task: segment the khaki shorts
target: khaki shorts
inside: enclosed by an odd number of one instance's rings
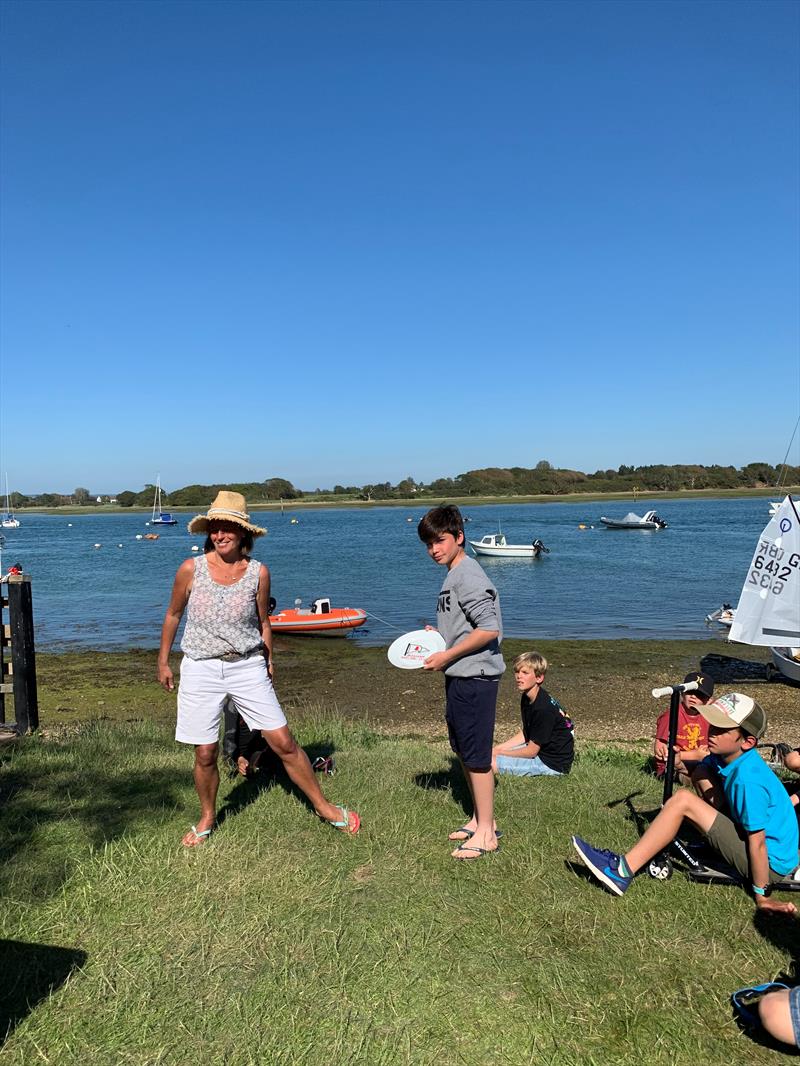
[[[727,863],[735,869],[745,882],[749,883],[750,875],[750,870],[745,831],[726,815],[722,813],[718,813],[707,834],[708,841]],[[779,874],[770,867],[770,882],[784,880],[792,875]]]

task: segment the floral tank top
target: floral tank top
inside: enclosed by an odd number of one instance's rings
[[[195,660],[217,658],[227,653],[247,654],[263,645],[257,610],[256,597],[261,563],[251,558],[243,577],[233,585],[221,585],[212,580],[206,555],[194,559],[194,577],[187,608],[187,620],[181,643],[181,649],[188,658]]]

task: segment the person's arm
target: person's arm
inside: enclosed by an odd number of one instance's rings
[[[668,726],[669,712],[664,712],[658,717],[656,725],[656,733],[653,748],[653,752],[655,759],[659,762],[666,762],[668,751],[668,740],[669,730]]]
[[[691,773],[691,780],[697,794],[706,802],[716,810],[722,810],[727,804],[722,785],[713,767],[707,760],[703,760]]]
[[[499,630],[487,630],[475,629],[451,648],[444,651],[435,653],[427,658],[422,666],[424,670],[445,670],[450,664],[463,657],[474,653],[491,643],[499,637]]]
[[[676,771],[691,775],[695,768],[710,754],[708,748],[686,749],[682,749],[676,744],[674,749],[676,754],[674,765]]]
[[[174,678],[169,663],[169,655],[191,591],[194,568],[194,559],[187,559],[178,569],[175,579],[171,596],[162,627],[158,659],[158,681],[167,692],[174,691]]]
[[[751,881],[751,890],[757,910],[793,914],[798,911],[794,903],[777,901],[762,893],[767,888],[770,878],[769,864],[766,843],[765,830],[748,831],[746,841],[749,861]]]
[[[264,643],[268,674],[272,680],[274,671],[273,650],[273,636],[269,619],[269,603],[271,582],[268,568],[262,564],[260,571],[256,600],[262,639]]]
[[[504,755],[512,755],[525,757],[525,749],[522,745],[526,745],[524,733],[521,729],[507,740],[493,747],[492,751],[493,755],[501,754]]]

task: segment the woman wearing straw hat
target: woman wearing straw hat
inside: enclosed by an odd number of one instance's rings
[[[242,494],[221,490],[206,515],[198,515],[188,524],[189,533],[206,532],[205,555],[188,559],[178,569],[162,629],[158,665],[158,680],[166,691],[174,690],[174,677],[169,665],[169,654],[183,614],[188,605],[187,621],[181,644],[183,654],[178,699],[176,740],[195,746],[194,781],[202,809],[197,823],[183,836],[182,845],[193,848],[205,842],[214,829],[218,784],[219,725],[228,696],[251,729],[258,729],[281,760],[292,782],[304,793],[320,818],[344,832],[355,834],[360,826],[359,814],[325,800],[306,755],[293,738],[273,688],[272,635],[269,619],[270,575],[267,567],[250,557],[254,539],[266,531],[251,523]]]

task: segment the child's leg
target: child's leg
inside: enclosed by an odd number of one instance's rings
[[[468,767],[462,762],[462,767],[472,796],[474,808],[474,832],[471,838],[452,852],[453,857],[461,859],[473,859],[479,857],[482,851],[495,851],[498,845],[494,817],[494,775],[491,767],[484,769],[476,769]]]
[[[473,678],[446,677],[447,704],[446,717],[452,750],[458,757],[473,800],[473,817],[466,824],[466,829],[473,834],[462,849],[457,849],[452,855],[462,858],[478,858],[482,851],[497,850],[494,817],[494,777],[491,766],[496,699],[498,686],[496,682]]]
[[[718,811],[698,796],[686,790],[682,790],[671,797],[640,839],[624,856],[625,862],[632,875],[635,873],[670,844],[678,834],[682,822],[685,818],[692,822],[702,833],[707,834],[718,815]]]
[[[795,989],[778,990],[767,994],[760,1001],[758,1007],[760,1018],[763,1026],[770,1035],[786,1044],[797,1045],[800,1032],[800,990]]]
[[[561,773],[550,768],[537,756],[521,756],[513,757],[509,755],[496,755],[493,759],[492,765],[495,773],[517,776],[562,776]]]

